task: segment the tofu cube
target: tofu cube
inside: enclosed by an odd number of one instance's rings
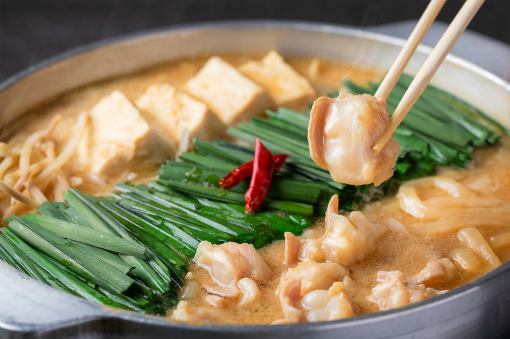
[[[270,99],[262,88],[241,74],[237,69],[218,57],[211,57],[195,77],[189,80],[186,86],[189,93],[205,103],[218,117],[225,125],[231,125],[249,118],[253,115],[261,113],[270,106]]]
[[[129,170],[130,163],[135,159],[146,157],[152,157],[156,154],[162,154],[156,146],[157,142],[149,125],[139,112],[121,91],[115,91],[101,99],[89,112],[90,121],[88,133],[82,139],[79,147],[77,156],[79,171],[88,173],[97,178],[105,181],[114,180],[120,175]]]
[[[218,136],[225,129],[223,125],[215,115],[208,108],[205,104],[180,91],[168,84],[158,84],[148,87],[144,94],[136,100],[136,104],[150,123],[150,124],[165,141],[177,149],[185,132],[190,138],[197,137],[206,139]]]
[[[260,61],[250,61],[240,66],[239,69],[242,73],[266,90],[276,105],[281,106],[294,106],[307,103],[313,99],[315,95],[315,91],[307,79],[300,75],[297,71],[284,61],[284,59],[275,51],[271,51]]]

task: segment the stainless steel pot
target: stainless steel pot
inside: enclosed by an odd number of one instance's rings
[[[333,322],[292,325],[262,326],[196,326],[169,323],[163,319],[126,312],[106,309],[101,306],[58,291],[34,281],[0,262],[0,337],[23,337],[114,337],[223,338],[393,338],[416,337],[449,338],[473,338],[502,336],[510,333],[510,262],[477,280],[451,292],[405,308]],[[8,80],[0,85],[0,131],[29,108],[69,90],[95,81],[129,73],[160,62],[198,54],[226,52],[256,52],[274,48],[286,55],[313,56],[341,60],[383,70],[392,63],[402,44],[402,40],[342,27],[308,23],[252,21],[183,26],[155,32],[138,34],[119,39],[107,40],[72,51],[34,66]],[[449,57],[434,79],[434,83],[478,106],[510,128],[510,84],[473,65],[454,57]],[[407,68],[412,74],[421,65],[430,49],[422,46]]]

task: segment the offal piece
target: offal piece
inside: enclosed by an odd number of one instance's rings
[[[340,280],[344,278],[348,272],[343,266],[335,263],[318,263],[311,261],[302,261],[294,268],[288,269],[281,277],[276,293],[280,301],[281,308],[284,315],[284,319],[278,320],[279,323],[288,323],[308,321],[316,321],[340,319],[354,315],[353,306],[343,284]]]
[[[336,282],[327,290],[315,290],[308,293],[302,298],[301,303],[302,308],[306,311],[306,317],[309,322],[337,320],[355,316],[354,308],[346,289],[345,285],[341,282]]]
[[[217,322],[221,320],[219,316],[213,311],[202,307],[194,307],[190,305],[188,301],[183,300],[178,303],[172,314],[171,319],[182,322],[208,323],[213,322]]]
[[[375,242],[386,230],[385,226],[370,222],[361,212],[357,211],[352,212],[347,216],[340,215],[338,208],[338,196],[334,195],[330,200],[326,213],[325,224],[325,232],[321,237],[313,239],[300,239],[289,234],[285,234],[285,252],[284,261],[289,267],[294,265],[300,260],[310,259],[318,262],[333,262],[348,266],[360,261],[363,257],[373,249]]]
[[[322,249],[326,260],[348,265],[352,264],[362,259],[373,247],[375,242],[386,230],[385,226],[370,222],[361,212],[357,211],[352,212],[346,217],[339,214],[338,205],[339,205],[338,196],[334,195],[331,199],[328,205],[325,222],[326,226],[326,231],[322,238]]]
[[[220,245],[214,245],[206,241],[202,241],[198,246],[194,261],[198,266],[206,270],[214,281],[221,286],[226,287],[235,287],[241,278],[248,277],[260,282],[270,279],[272,275],[272,271],[253,246],[252,244],[240,244],[232,242],[224,243]]]
[[[136,103],[151,125],[163,138],[168,143],[175,149],[177,149],[185,134],[191,139],[195,137],[206,139],[217,135],[224,129],[223,125],[214,114],[210,111],[206,105],[183,92],[168,84],[164,83],[149,86],[143,95],[138,98]]]
[[[415,284],[406,280],[403,273],[399,271],[379,271],[376,278],[377,284],[372,290],[371,294],[366,298],[371,302],[377,305],[379,310],[388,310],[405,306],[414,303],[419,302],[443,292],[445,292],[426,287],[422,284]]]
[[[232,242],[228,242],[220,245],[214,245],[206,241],[202,241],[199,245],[194,260],[197,265],[208,272],[211,278],[216,284],[211,286],[204,286],[208,293],[227,298],[237,298],[241,294],[240,304],[242,305],[250,303],[256,300],[260,294],[257,283],[265,282],[271,278],[272,272],[267,264],[256,250],[251,244],[240,244]]]
[[[455,277],[456,273],[456,268],[449,258],[441,258],[428,262],[424,268],[414,277],[413,277],[412,281],[418,284],[424,284],[428,286],[432,284],[449,281]]]
[[[240,302],[239,300],[239,305],[248,305],[256,301],[260,296],[260,290],[257,284],[253,279],[249,278],[241,278],[236,286],[240,289],[242,296]]]
[[[299,260],[299,256],[301,245],[301,240],[291,232],[285,232],[284,235],[284,263],[287,267],[292,267],[297,264]]]
[[[315,91],[310,84],[307,79],[302,76],[279,55],[276,51],[271,51],[260,61],[250,61],[240,66],[239,69],[242,73],[266,90],[269,94],[274,103],[278,106],[293,106],[309,102],[314,98]]]
[[[189,93],[203,102],[210,108],[225,125],[229,126],[235,124],[248,118],[255,114],[263,113],[264,109],[270,106],[270,98],[261,87],[242,75],[238,70],[222,59],[218,57],[210,58],[197,75],[188,81],[186,87]]]
[[[375,97],[365,94],[360,95],[342,94],[336,98],[320,97],[315,101],[311,110],[310,121],[308,131],[308,140],[311,158],[320,166],[328,170],[334,181],[352,185],[361,185],[370,184],[379,185],[391,177],[399,151],[399,146],[393,139],[389,141],[380,152],[374,152],[373,147],[390,125],[390,121],[385,104],[379,101]]]
[[[280,283],[291,280],[297,280],[301,283],[300,290],[303,295],[312,290],[329,288],[333,282],[338,281],[348,274],[348,271],[343,266],[336,263],[319,263],[308,260],[299,263],[296,267],[288,269],[281,277]]]

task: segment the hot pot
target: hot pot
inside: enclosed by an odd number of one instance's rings
[[[28,278],[0,261],[0,337],[102,337],[145,338],[149,337],[188,338],[379,338],[429,337],[434,338],[493,338],[510,334],[510,263],[505,264],[479,279],[451,292],[405,308],[333,322],[290,325],[256,326],[198,326],[170,323],[164,319],[106,308],[53,289]],[[287,22],[249,21],[181,26],[154,32],[136,34],[118,39],[111,39],[76,49],[33,66],[0,84],[0,136],[4,137],[3,128],[31,107],[72,89],[92,82],[125,74],[165,61],[200,54],[210,54],[222,52],[254,52],[276,49],[285,55],[306,56],[334,59],[384,71],[395,58],[403,42],[397,39],[353,29],[319,24]],[[510,127],[510,85],[496,76],[456,57],[450,56],[435,77],[433,83],[479,107],[506,125]],[[422,63],[430,49],[421,46],[407,69],[412,74]]]

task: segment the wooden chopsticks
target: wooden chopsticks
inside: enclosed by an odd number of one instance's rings
[[[423,92],[433,76],[442,63],[453,46],[459,38],[480,8],[486,0],[466,0],[466,1],[424,63],[417,73],[395,110],[391,118],[390,126],[383,135],[373,147],[374,151],[379,152],[391,138],[395,130],[405,117],[414,104]],[[375,95],[380,100],[385,102],[417,47],[435,19],[446,1],[447,0],[431,0],[428,6],[414,29],[405,45],[379,87]]]

